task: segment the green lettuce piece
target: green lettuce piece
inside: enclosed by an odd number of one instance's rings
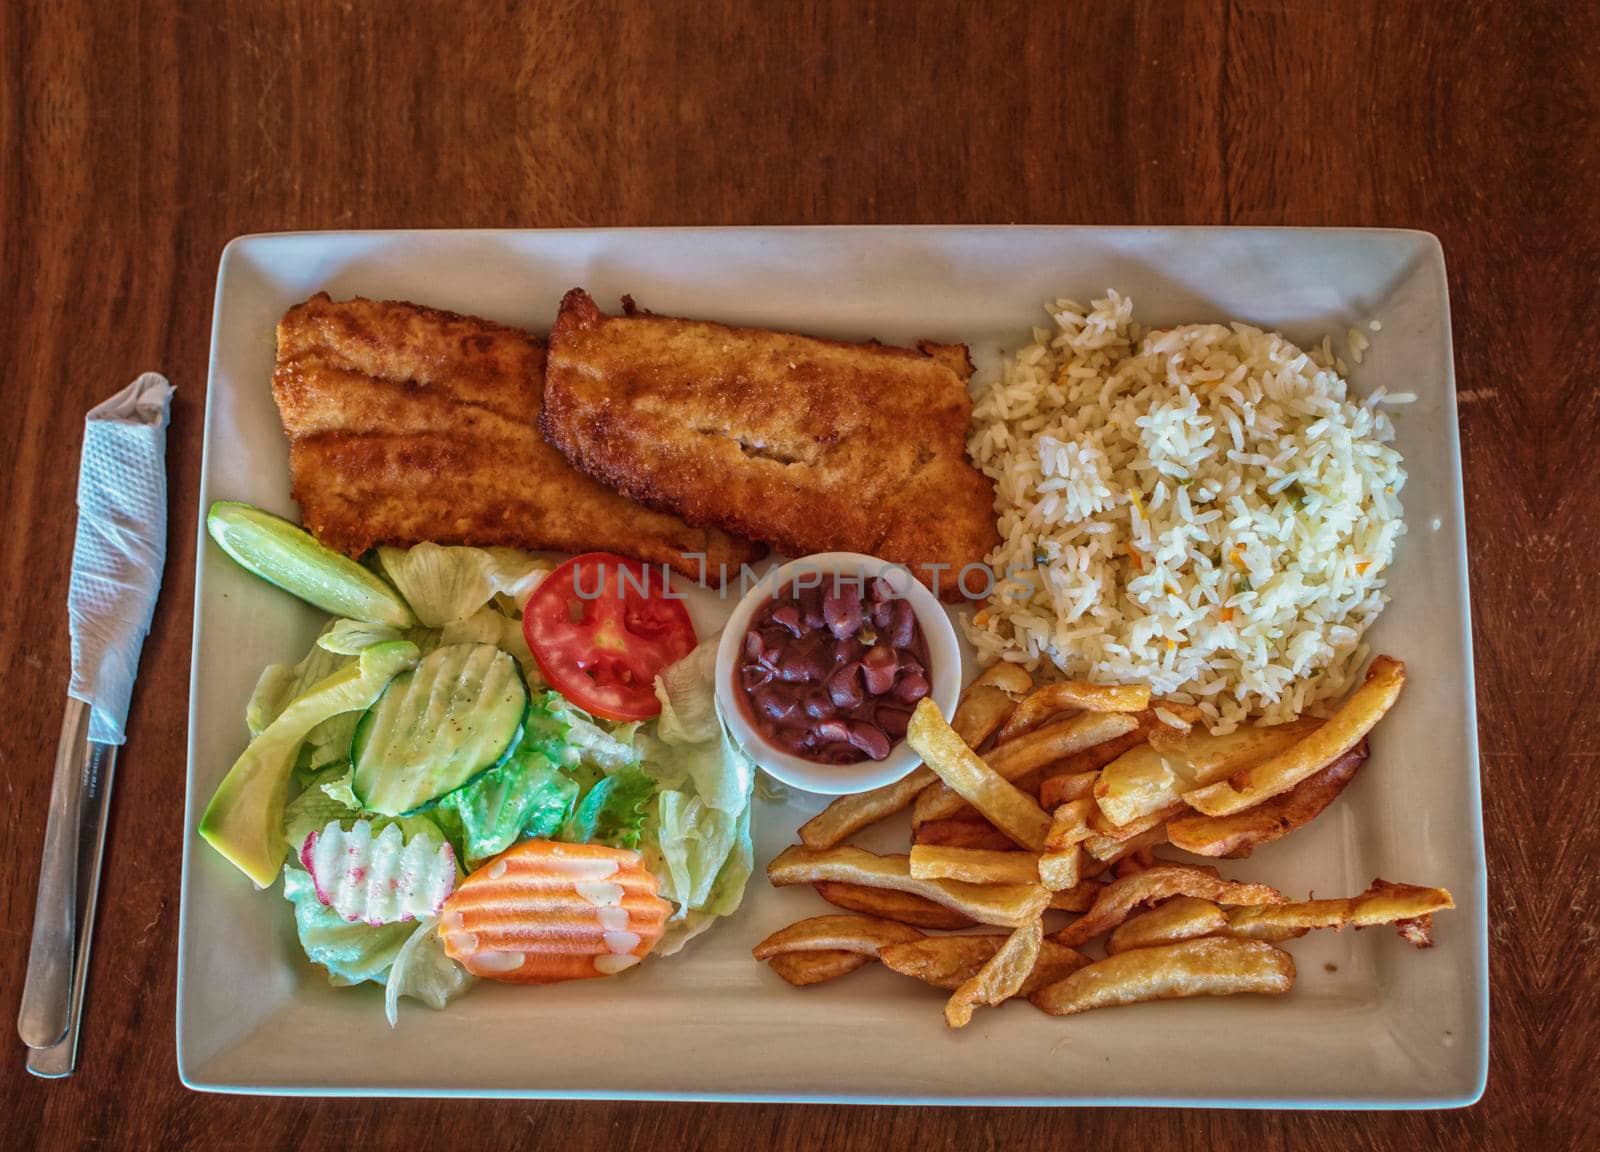
[[[633,849],[638,847],[649,804],[656,791],[655,780],[635,767],[626,767],[600,779],[588,789],[562,832],[562,838],[573,842],[606,844],[615,847]]]
[[[459,848],[469,870],[524,838],[552,837],[569,817],[579,792],[579,784],[556,766],[544,751],[525,738],[507,761],[441,798],[433,809],[438,816],[449,815],[459,827]]]
[[[663,709],[655,736],[640,739],[644,768],[660,783],[645,859],[660,882],[662,895],[678,905],[660,947],[663,954],[675,952],[718,919],[736,910],[753,867],[750,812],[756,777],[753,762],[729,737],[717,711],[714,686],[716,638],[712,638],[660,675],[654,687]]]
[[[441,627],[467,619],[502,593],[521,605],[538,582],[553,568],[550,563],[514,549],[446,546],[425,542],[406,549],[383,546],[378,549],[381,567],[424,626]]]
[[[639,725],[635,723],[617,725],[608,731],[587,714],[558,693],[551,691],[544,697],[544,706],[554,720],[564,726],[563,745],[557,756],[557,762],[570,769],[582,765],[608,773],[627,767],[637,767],[639,754],[634,745]]]
[[[332,984],[343,986],[370,981],[380,983],[416,927],[413,923],[404,922],[379,926],[348,922],[332,908],[322,904],[308,872],[287,864],[284,870],[284,894],[293,906],[300,943],[308,959],[326,969]]]
[[[420,1000],[435,1010],[443,1009],[449,1001],[472,986],[475,978],[447,955],[437,929],[438,919],[430,918],[418,923],[416,929],[401,948],[386,977],[385,1012],[391,1028],[398,1026],[398,997],[405,996]]]
[[[720,734],[714,680],[718,644],[715,640],[702,643],[689,655],[664,669],[654,682],[655,694],[662,707],[656,736],[665,743],[679,745],[703,744],[717,740]]]
[[[658,808],[657,844],[664,859],[670,882],[662,886],[671,889],[669,897],[685,909],[705,910],[721,870],[738,845],[741,815],[712,808],[700,797],[673,791],[660,794]]]
[[[295,665],[271,664],[263,670],[246,705],[246,722],[253,739],[287,708],[292,701],[306,692],[313,685],[332,675],[351,663],[353,656],[329,651],[315,643],[309,653]]]
[[[678,914],[669,921],[656,950],[661,956],[670,956],[682,949],[688,942],[714,925],[718,919],[737,910],[754,865],[753,847],[749,830],[750,809],[746,808],[740,815],[732,849],[728,854],[709,891],[705,903],[698,909],[681,906]]]

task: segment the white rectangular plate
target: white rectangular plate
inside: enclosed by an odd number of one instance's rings
[[[177,1015],[179,1074],[194,1089],[265,1093],[1371,1108],[1468,1105],[1482,1093],[1488,1058],[1486,907],[1460,471],[1445,271],[1438,242],[1424,233],[1343,230],[854,228],[296,234],[240,238],[224,252],[217,291],[201,489]],[[1337,805],[1306,830],[1224,871],[1270,882],[1292,895],[1358,893],[1375,877],[1450,887],[1460,909],[1437,918],[1437,948],[1418,953],[1389,930],[1315,934],[1291,944],[1301,975],[1291,995],[1137,1006],[1053,1020],[1020,1003],[981,1013],[964,1032],[946,1030],[935,991],[875,967],[815,989],[793,990],[749,957],[750,946],[782,923],[828,910],[809,889],[772,890],[758,870],[740,912],[679,955],[614,979],[537,989],[482,985],[441,1014],[404,1002],[398,1031],[385,1025],[379,988],[335,989],[300,955],[282,896],[258,892],[193,834],[198,813],[244,742],[243,706],[263,665],[300,658],[322,618],[241,571],[204,538],[204,510],[213,499],[240,499],[292,516],[285,443],[269,390],[276,320],[313,292],[404,299],[547,331],[563,292],[581,284],[609,309],[627,292],[649,310],[854,339],[967,341],[982,373],[1047,320],[1040,304],[1063,293],[1083,300],[1116,286],[1146,324],[1239,318],[1308,342],[1382,319],[1355,385],[1419,394],[1395,419],[1410,478],[1404,494],[1408,524],[1392,579],[1393,602],[1369,639],[1408,664],[1407,694],[1373,739],[1373,757]],[[760,804],[756,863],[765,865],[817,802]],[[717,604],[698,604],[697,624],[715,623]]]

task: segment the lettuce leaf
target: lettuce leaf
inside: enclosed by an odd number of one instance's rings
[[[617,725],[609,731],[595,722],[594,718],[559,694],[551,690],[544,698],[544,707],[554,721],[563,726],[562,746],[557,753],[557,762],[570,769],[582,765],[608,773],[638,765],[639,754],[634,745],[639,725],[635,723]]]
[[[385,1012],[391,1028],[398,1026],[398,997],[407,996],[420,1000],[435,1010],[443,1009],[451,999],[470,988],[475,978],[447,955],[437,930],[438,920],[431,918],[421,922],[399,951],[386,977]]]
[[[712,638],[658,677],[655,687],[663,712],[654,737],[640,740],[645,768],[660,784],[646,855],[661,884],[662,895],[678,905],[663,942],[663,954],[674,952],[716,920],[736,910],[753,867],[750,815],[755,776],[753,761],[731,740],[717,712],[714,687],[716,638]]]
[[[280,715],[294,699],[303,694],[313,685],[336,673],[352,661],[351,656],[327,650],[315,643],[309,653],[295,665],[272,664],[264,668],[246,705],[246,721],[252,738],[258,735]]]
[[[440,799],[434,809],[438,814],[451,813],[460,823],[460,847],[469,871],[524,837],[538,838],[554,835],[568,818],[580,790],[577,782],[559,769],[539,746],[537,739],[531,740],[526,735],[508,760]]]
[[[520,606],[552,567],[550,563],[514,549],[446,546],[425,542],[406,549],[383,546],[378,549],[382,570],[405,599],[423,625],[437,628],[465,620],[503,593]]]
[[[737,910],[754,865],[753,847],[749,831],[750,809],[746,808],[740,815],[732,848],[712,884],[704,904],[700,909],[679,909],[679,914],[669,921],[656,950],[661,956],[670,956],[682,949],[688,942],[714,925],[718,919]]]
[[[655,796],[656,784],[652,778],[635,767],[626,767],[600,779],[588,789],[562,832],[562,838],[573,842],[606,844],[615,847],[633,849],[638,847],[649,801]]]

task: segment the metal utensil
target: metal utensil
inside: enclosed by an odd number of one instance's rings
[[[50,1079],[69,1075],[74,1071],[84,1003],[108,815],[117,754],[117,746],[88,741],[82,767],[82,820],[79,828],[76,866],[75,932],[71,967],[70,1014],[65,1035],[53,1046],[31,1049],[26,1063],[29,1072]]]
[[[31,1049],[56,1046],[68,1032],[72,1009],[72,964],[77,926],[77,894],[80,829],[83,822],[83,778],[88,752],[89,704],[69,697],[57,748],[26,979],[18,1019],[18,1034]]]

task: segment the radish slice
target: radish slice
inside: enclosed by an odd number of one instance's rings
[[[454,888],[457,872],[451,845],[425,833],[414,833],[408,841],[397,824],[388,824],[375,837],[370,820],[358,820],[347,832],[337,819],[305,839],[300,859],[312,878],[318,898],[348,920],[375,926],[436,916]]]

